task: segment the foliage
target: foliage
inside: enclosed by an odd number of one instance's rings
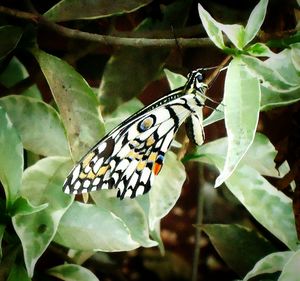
[[[110,58],[104,68],[101,84],[97,93],[77,71],[63,59],[42,50],[37,43],[31,23],[24,28],[11,24],[8,19],[0,28],[0,54],[1,73],[0,81],[10,94],[0,98],[0,179],[5,195],[1,199],[1,211],[0,237],[3,251],[0,276],[10,281],[36,279],[39,274],[51,276],[65,280],[99,280],[96,276],[71,255],[72,251],[78,254],[85,253],[92,255],[97,251],[107,252],[128,251],[142,247],[158,246],[163,253],[164,248],[160,234],[160,222],[171,210],[179,198],[186,175],[182,162],[178,160],[174,152],[169,152],[162,171],[156,179],[153,187],[149,193],[141,197],[121,201],[115,197],[115,190],[95,192],[88,203],[82,203],[61,192],[62,184],[73,164],[95,143],[110,129],[142,106],[135,96],[152,80],[160,76],[163,65],[170,52],[166,49],[136,49],[132,46],[121,47]],[[214,187],[227,188],[262,226],[284,246],[278,247],[255,229],[235,224],[206,224],[199,226],[208,236],[221,257],[244,281],[260,275],[280,272],[277,276],[270,275],[270,280],[296,280],[300,274],[298,265],[300,257],[292,200],[265,178],[282,178],[291,170],[285,160],[277,170],[274,162],[277,152],[267,136],[257,132],[260,113],[295,103],[300,100],[300,43],[292,42],[275,53],[264,43],[254,41],[265,19],[268,1],[261,0],[253,10],[245,27],[238,24],[231,25],[219,23],[199,4],[200,19],[211,41],[224,53],[233,56],[226,73],[223,102],[204,122],[206,127],[224,118],[227,137],[208,142],[184,158],[190,162],[203,163],[220,171]],[[47,23],[83,19],[87,21],[129,13],[149,5],[149,1],[121,1],[111,6],[111,1],[80,1],[62,0],[43,15]],[[161,20],[146,19],[139,24],[133,33],[172,26],[184,27],[192,1],[176,1],[165,7]],[[17,94],[15,86],[26,82],[29,76],[23,63],[17,58],[19,51],[36,60],[50,89],[51,98],[46,98],[35,85],[23,88]],[[69,250],[66,255],[71,263],[54,266],[43,273],[35,271],[36,263],[49,248],[52,244]],[[169,71],[165,72],[172,89],[182,86],[186,78]]]

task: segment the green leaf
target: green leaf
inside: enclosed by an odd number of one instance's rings
[[[26,69],[22,63],[15,57],[13,57],[10,61],[8,65],[6,67],[3,72],[0,73],[0,81],[5,87],[9,88],[13,86],[17,83],[23,80],[29,76],[29,75]],[[24,95],[41,99],[41,95],[39,90],[36,85],[32,85],[32,86],[26,89],[22,92],[22,95]]]
[[[263,258],[255,264],[254,268],[250,271],[247,274],[242,281],[246,281],[258,275],[263,274],[273,273],[278,271],[282,271],[282,270],[284,266],[294,253],[291,251],[287,251],[285,252],[280,252],[272,253]]]
[[[239,200],[258,222],[271,232],[275,236],[284,243],[291,249],[295,249],[298,241],[295,227],[295,223],[291,199],[273,186],[256,170],[257,166],[251,167],[253,160],[248,164],[246,160],[247,156],[245,156],[244,161],[240,163],[236,170],[226,181],[226,185],[229,189]],[[213,164],[220,170],[222,169],[225,161],[226,139],[223,139],[208,143],[198,148],[198,154],[202,157],[198,157],[198,161]],[[252,143],[251,153],[257,157],[257,162],[261,161],[266,164],[272,161],[262,159],[268,155],[271,156],[271,153],[264,154],[260,154],[262,144],[261,139]],[[270,168],[264,167],[264,170],[273,171],[273,163]]]
[[[32,52],[38,61],[43,72],[47,80],[57,105],[59,109],[62,120],[66,129],[72,155],[74,160],[79,160],[88,149],[96,143],[104,133],[104,128],[98,108],[98,102],[94,93],[82,76],[78,73],[68,64],[58,58],[36,49]]]
[[[5,109],[17,130],[20,135],[24,148],[29,150],[39,155],[50,156],[69,156],[69,150],[64,128],[59,116],[55,109],[42,101],[29,97],[12,95],[0,99],[0,105]]]
[[[10,215],[12,216],[19,215],[27,215],[35,213],[40,211],[43,210],[49,206],[48,202],[38,206],[36,206],[32,205],[28,199],[23,197],[18,197],[18,198],[14,203],[10,211]]]
[[[63,246],[77,250],[87,250],[111,252],[118,251],[127,251],[135,249],[141,245],[135,241],[134,241],[129,230],[122,220],[115,215],[110,211],[102,207],[89,204],[85,204],[75,201],[74,202],[65,214],[60,222],[58,230],[55,237],[55,241]]]
[[[28,281],[32,280],[28,277],[25,267],[24,269],[24,266],[18,264],[14,264],[12,268],[6,281]]]
[[[156,177],[152,187],[149,193],[149,224],[150,230],[154,230],[157,223],[161,219],[167,215],[173,207],[177,201],[180,195],[183,184],[185,182],[186,176],[185,169],[182,163],[177,159],[175,154],[171,152],[168,152],[164,161],[164,165],[159,175]]]
[[[245,45],[245,30],[243,26],[238,24],[224,24],[218,23],[220,29],[226,34],[228,38],[234,45],[237,49],[242,50]]]
[[[15,49],[22,36],[23,32],[21,28],[16,26],[8,25],[4,26],[0,26],[0,41],[1,42],[0,49],[0,62],[2,62],[5,57],[12,51]]]
[[[299,72],[295,67],[293,56],[293,49],[287,49],[271,57],[264,62],[267,66],[269,68],[277,72],[286,81],[290,84],[299,85],[300,83],[300,76]],[[286,91],[281,91],[273,88],[262,86],[262,91],[261,110],[269,110],[277,107],[284,106],[296,102],[300,99],[300,87]]]
[[[278,277],[278,281],[297,281],[299,280],[300,272],[300,266],[299,268],[300,260],[300,250],[299,250],[295,252],[287,262],[283,268],[282,272],[279,278]]]
[[[214,20],[208,12],[199,4],[198,3],[198,8],[199,14],[202,24],[206,31],[209,37],[217,47],[221,49],[225,49],[225,46],[221,29],[218,22]]]
[[[92,192],[92,196],[94,200],[99,207],[105,208],[111,212],[123,222],[129,230],[133,240],[138,242],[141,246],[146,247],[152,247],[158,244],[150,239],[149,238],[148,222],[144,211],[137,201],[129,198],[126,198],[122,201],[117,198],[115,192],[113,192],[113,196],[111,196],[112,192],[103,191]]]
[[[152,0],[117,0],[113,1],[107,0],[96,1],[90,0],[62,0],[55,5],[43,15],[49,20],[58,22],[61,21],[66,21],[78,19],[93,19],[106,17],[110,17],[116,15],[120,15],[126,13],[130,13],[135,11],[149,4]]]
[[[276,69],[270,65],[268,67],[267,63],[260,60],[254,57],[247,56],[242,54],[241,59],[241,60],[246,66],[249,71],[255,77],[256,77],[262,81],[262,85],[274,91],[287,92],[298,89],[300,88],[299,84],[293,82],[285,79],[276,71]]]
[[[144,48],[122,47],[111,57],[106,65],[101,82],[98,95],[100,100],[104,107],[104,112],[109,113],[115,110],[122,103],[131,99],[139,94],[149,82],[157,78],[160,73],[165,61],[168,56],[170,51],[167,48],[151,49]],[[186,20],[187,15],[189,11],[191,0],[186,1],[176,1],[171,4],[164,7],[163,12],[163,19],[160,21],[149,19],[144,20],[136,29],[136,31],[146,32],[150,30],[169,30],[171,25],[173,28],[182,27]]]
[[[300,71],[300,43],[295,43],[290,46],[291,48],[291,59],[295,68],[299,73]]]
[[[243,67],[238,60],[235,59],[229,64],[225,82],[224,99],[223,101],[225,105],[224,110],[226,131],[228,136],[228,144],[226,160],[222,172],[216,180],[215,185],[216,187],[220,185],[229,178],[249,148],[254,138],[259,116],[260,94],[260,87],[257,79],[250,76],[248,72]]]
[[[0,105],[0,171],[0,180],[4,188],[5,193],[6,197],[6,205],[9,209],[17,198],[19,190],[21,186],[21,181],[23,169],[23,149],[21,141],[19,136],[10,119],[8,115]]]
[[[276,250],[271,244],[271,243],[254,231],[239,225],[205,224],[206,225],[200,226],[209,237],[210,240],[224,261],[237,273],[241,276],[243,276],[253,267],[257,260]]]
[[[245,40],[244,44],[246,45],[251,41],[252,41],[259,31],[262,25],[265,18],[268,2],[268,0],[261,0],[256,6],[253,10],[248,20],[247,24],[245,28]]]
[[[167,78],[168,82],[170,86],[170,89],[173,90],[182,86],[184,86],[187,81],[187,78],[180,74],[169,71],[171,70],[165,69],[164,70],[165,74]]]
[[[223,104],[219,104],[215,110],[206,118],[203,121],[203,127],[207,126],[216,122],[224,119],[224,106]]]
[[[7,225],[1,224],[0,225],[0,261],[2,262],[3,253],[2,252],[2,240],[5,232],[6,226]]]
[[[99,281],[99,279],[89,270],[79,265],[71,264],[65,264],[63,265],[57,266],[49,269],[47,272],[50,275],[65,281]]]
[[[61,157],[49,157],[41,160],[25,170],[23,178],[22,187],[20,191],[22,196],[30,200],[31,204],[36,205],[49,204],[47,208],[38,212],[26,215],[16,215],[13,219],[13,225],[21,241],[23,249],[26,268],[29,276],[33,275],[35,264],[51,242],[55,234],[61,218],[70,205],[74,198],[61,192],[64,179],[71,168],[72,164],[69,158]]]
[[[260,57],[258,56],[266,57],[270,57],[275,55],[275,53],[274,53],[270,50],[268,46],[263,43],[256,43],[254,44],[249,46],[246,50],[247,53],[252,56],[255,56]]]
[[[123,103],[119,106],[110,114],[106,116],[105,117],[105,127],[107,132],[111,131],[113,129],[130,116],[139,110],[144,107],[141,101],[140,102],[137,98],[133,98],[127,102]]]

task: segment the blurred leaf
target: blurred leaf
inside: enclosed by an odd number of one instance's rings
[[[69,248],[80,250],[109,251],[107,252],[122,251],[127,251],[135,249],[141,245],[135,241],[134,241],[129,230],[121,219],[119,218],[110,211],[102,207],[89,204],[85,204],[75,201],[74,202],[65,214],[60,222],[58,230],[55,237],[55,242]]]
[[[199,4],[198,3],[198,8],[199,14],[202,24],[206,31],[209,37],[217,47],[221,49],[225,49],[225,46],[221,29],[220,28],[219,23],[213,19],[209,13]]]
[[[287,251],[285,252],[280,252],[272,253],[264,257],[256,263],[253,269],[247,273],[248,274],[244,277],[243,281],[246,281],[258,275],[262,274],[273,273],[278,271],[282,271],[282,270],[284,266],[293,254],[293,252],[291,251]]]
[[[300,272],[300,266],[299,268],[300,260],[300,250],[297,250],[291,257],[287,262],[283,268],[282,272],[278,279],[278,281],[297,281],[299,280]]]
[[[0,74],[0,81],[5,87],[9,88],[13,86],[19,82],[23,80],[29,76],[27,71],[23,64],[15,57],[13,57],[10,61],[9,63],[4,70]],[[26,89],[22,92],[22,95],[24,95],[36,98],[41,99],[41,94],[39,90],[36,85],[32,85],[32,86]]]
[[[274,235],[291,249],[295,249],[298,241],[295,226],[295,221],[293,213],[292,202],[290,198],[270,184],[254,167],[247,165],[247,162],[244,158],[245,162],[241,162],[232,175],[225,181],[226,185],[229,189],[251,214],[254,218]],[[225,145],[220,145],[221,141],[226,143],[226,139],[223,139],[205,144],[197,149],[199,157],[197,160],[206,163],[214,164],[219,170],[222,170],[225,160],[225,153],[224,149]],[[268,155],[271,156],[271,153],[265,154],[260,154],[262,142],[258,138],[258,144],[255,138],[252,144],[251,152],[257,157],[257,161],[261,161],[267,164],[272,162],[262,159]],[[273,171],[273,165],[268,169]],[[258,151],[254,148],[258,145]],[[266,166],[263,170],[267,170]]]
[[[114,128],[126,119],[136,112],[144,107],[144,106],[141,101],[140,101],[136,98],[134,98],[126,102],[123,103],[115,109],[113,112],[105,117],[105,127],[107,132],[111,131]]]
[[[113,0],[115,1],[105,0],[98,1],[90,0],[62,0],[48,10],[44,15],[48,20],[59,22],[60,21],[66,21],[80,19],[93,19],[106,17],[110,17],[116,15],[121,15],[125,13],[130,13],[135,11],[149,4],[153,0]]]
[[[42,101],[28,97],[11,95],[0,99],[0,105],[5,109],[21,137],[24,148],[29,150],[39,155],[50,156],[69,156],[69,150],[64,128],[59,116],[55,109]]]
[[[261,80],[264,86],[274,91],[287,92],[298,89],[300,88],[299,84],[296,83],[292,81],[290,81],[290,78],[287,80],[282,77],[272,66],[269,66],[264,62],[254,57],[247,56],[242,54],[241,59],[243,63],[245,63],[247,68],[251,73],[254,77],[256,77]]]
[[[104,127],[98,109],[98,102],[94,93],[82,76],[78,73],[68,64],[58,58],[36,49],[32,52],[38,61],[43,72],[47,80],[57,105],[59,109],[62,120],[66,129],[72,155],[74,160],[79,160],[87,150],[95,144],[104,134]]]
[[[8,115],[0,105],[0,171],[0,180],[4,188],[5,193],[6,197],[6,205],[9,209],[17,198],[18,194],[21,185],[21,181],[23,169],[23,149],[22,144],[16,129],[14,127]]]
[[[237,273],[241,276],[244,276],[255,264],[258,260],[270,253],[275,251],[275,248],[264,238],[254,231],[240,225],[204,224],[206,225],[200,226],[209,237],[210,240],[217,251],[224,261]]]
[[[49,269],[47,272],[48,274],[65,281],[99,281],[99,280],[91,271],[86,268],[79,265],[71,264],[66,264],[58,266]]]
[[[268,2],[268,0],[261,0],[256,6],[253,10],[248,20],[247,24],[245,28],[245,40],[244,45],[246,45],[251,41],[252,41],[259,31],[264,21],[266,13]]]
[[[110,211],[124,223],[130,232],[133,240],[138,242],[141,246],[146,247],[152,247],[157,245],[157,243],[151,240],[149,237],[147,218],[142,208],[136,200],[128,198],[126,198],[122,201],[113,194],[113,196],[109,196],[109,193],[104,191],[98,191],[91,194],[97,205]]]
[[[39,161],[34,165],[26,169],[24,173],[21,191],[21,195],[30,200],[31,204],[35,205],[39,205],[47,203],[50,205],[47,208],[41,211],[27,215],[16,215],[13,219],[13,225],[22,243],[26,268],[29,276],[33,275],[35,264],[51,242],[55,234],[61,218],[70,205],[74,198],[62,193],[62,187],[63,182],[72,165],[70,159],[63,157],[48,157]]]
[[[250,76],[248,72],[243,67],[238,60],[235,59],[229,64],[225,82],[224,95],[223,101],[225,105],[224,110],[226,131],[228,136],[228,144],[226,160],[223,168],[215,183],[216,188],[229,178],[249,148],[254,138],[259,116],[260,94],[260,87],[257,79]]]
[[[0,41],[1,42],[0,47],[0,62],[14,49],[15,49],[18,43],[22,36],[23,32],[21,28],[16,26],[8,25],[4,26],[0,26]]]
[[[31,279],[29,278],[25,269],[24,266],[18,264],[14,264],[12,267],[8,277],[6,281],[30,281]]]
[[[156,79],[170,51],[165,48],[155,49],[124,47],[121,48],[111,57],[106,65],[99,90],[99,98],[104,107],[104,112],[107,113],[111,112],[125,101],[127,101],[138,95],[150,81]],[[163,13],[164,12],[162,21],[155,21],[151,19],[144,20],[136,29],[136,31],[161,30],[169,30],[171,25],[174,29],[180,27],[185,23],[187,15],[189,11],[191,0],[186,1],[176,1],[169,5],[164,7]]]

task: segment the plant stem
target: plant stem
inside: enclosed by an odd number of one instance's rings
[[[200,225],[202,224],[203,220],[204,197],[203,194],[204,174],[204,168],[203,164],[198,164],[199,166],[198,170],[199,174],[199,184],[197,200],[197,208],[196,221],[195,240],[195,244],[193,261],[192,268],[192,281],[197,281],[198,279],[198,268],[200,257],[200,244],[202,229],[201,231]]]

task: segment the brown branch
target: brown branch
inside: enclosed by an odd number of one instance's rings
[[[118,46],[129,46],[138,48],[149,47],[159,47],[157,48],[166,47],[173,47],[177,44],[182,48],[192,48],[210,46],[214,46],[214,45],[209,38],[177,38],[177,40],[174,39],[140,38],[117,37],[109,35],[103,35],[85,32],[68,28],[49,21],[42,16],[5,7],[0,6],[0,13],[6,14],[14,17],[31,21],[41,25],[65,37],[73,39],[79,39],[111,46],[111,45]]]

